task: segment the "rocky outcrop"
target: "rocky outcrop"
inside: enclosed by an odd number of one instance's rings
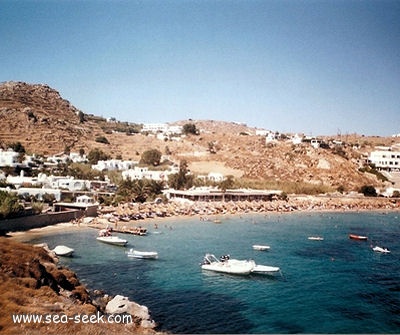
[[[101,292],[93,293],[88,291],[86,287],[80,283],[75,273],[57,264],[57,258],[48,249],[45,245],[32,246],[14,241],[9,238],[1,237],[0,242],[0,308],[2,312],[0,316],[0,334],[64,334],[68,333],[89,335],[90,334],[129,334],[134,333],[157,334],[154,330],[155,324],[151,319],[147,308],[130,301],[126,298],[118,296],[111,301],[108,313],[128,313],[132,315],[133,322],[126,324],[104,323],[85,324],[85,328],[79,323],[69,322],[64,324],[28,323],[12,323],[12,315],[23,314],[47,315],[53,313],[70,316],[79,315],[104,315],[106,306],[111,298]]]
[[[140,324],[141,327],[146,328],[155,328],[156,324],[151,318],[147,307],[136,303],[131,301],[126,297],[120,295],[116,295],[113,299],[109,301],[105,308],[105,312],[109,314],[130,314],[134,319],[136,323]]]

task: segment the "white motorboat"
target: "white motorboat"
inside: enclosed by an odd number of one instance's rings
[[[373,246],[373,251],[383,253],[390,253],[390,250],[388,248],[376,246],[374,248]]]
[[[98,241],[109,244],[120,246],[125,246],[128,242],[127,240],[119,238],[118,236],[100,236],[96,238]]]
[[[61,245],[57,245],[53,250],[54,253],[58,256],[71,257],[74,251],[74,249],[67,246]]]
[[[325,240],[324,239],[323,237],[319,236],[310,236],[309,235],[308,240],[321,241]]]
[[[205,270],[224,273],[239,275],[249,275],[255,266],[255,262],[251,260],[233,260],[226,258],[222,261],[218,259],[212,254],[206,254],[200,267]]]
[[[270,248],[270,246],[264,245],[254,245],[252,246],[254,250],[263,251],[269,250]]]
[[[127,256],[130,257],[144,259],[157,259],[158,257],[158,253],[155,251],[140,251],[132,249],[131,249],[127,252]]]
[[[263,265],[256,265],[252,270],[251,272],[257,274],[273,274],[279,272],[280,272],[280,268],[278,267],[269,266]]]

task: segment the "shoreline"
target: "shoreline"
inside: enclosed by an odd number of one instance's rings
[[[331,213],[400,212],[400,199],[382,198],[350,197],[308,196],[296,196],[286,200],[261,201],[211,202],[171,201],[166,204],[147,203],[141,204],[134,203],[130,204],[125,203],[115,207],[111,206],[100,208],[98,217],[84,218],[74,222],[65,222],[25,231],[9,232],[7,236],[20,242],[28,242],[37,236],[55,234],[61,231],[68,232],[78,231],[82,229],[88,229],[108,227],[115,228],[130,228],[141,226],[148,228],[151,224],[155,229],[159,226],[168,224],[168,222],[181,222],[191,218],[197,218],[201,221],[212,221],[232,217],[250,215],[268,215],[326,213]],[[140,219],[131,219],[127,222],[120,219],[131,215],[140,215]]]
[[[80,231],[108,226],[112,227],[116,225],[121,228],[124,224],[128,229],[135,226],[141,226],[146,228],[154,227],[154,229],[174,223],[180,224],[189,219],[198,219],[199,223],[203,220],[212,221],[216,218],[224,220],[233,217],[253,215],[271,215],[302,214],[306,215],[333,213],[353,213],[380,212],[384,213],[395,212],[400,212],[400,201],[396,199],[376,198],[357,198],[343,197],[339,198],[301,196],[285,200],[278,200],[263,202],[251,202],[247,201],[231,203],[209,202],[174,202],[167,204],[125,204],[115,207],[102,208],[98,217],[94,218],[86,218],[73,222],[66,222],[25,231],[7,233],[8,238],[17,242],[28,244],[34,239],[41,236]],[[126,222],[118,219],[132,213],[140,213],[149,217]],[[162,217],[152,214],[166,209],[167,205],[168,215]],[[145,329],[148,334],[158,334],[157,330]],[[42,303],[47,303],[45,299]],[[110,329],[112,334],[114,329]]]

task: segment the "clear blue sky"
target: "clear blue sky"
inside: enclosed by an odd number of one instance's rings
[[[241,122],[262,128],[284,132],[302,132],[315,135],[333,135],[339,132],[386,136],[400,132],[400,1],[379,0],[373,1],[332,0],[317,1],[285,0],[267,1],[191,0],[95,1],[48,1],[0,0],[0,81],[19,81],[48,84],[83,112],[130,122],[169,122],[187,119],[208,119]]]

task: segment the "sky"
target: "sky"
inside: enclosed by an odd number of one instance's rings
[[[0,0],[0,81],[22,81],[33,84],[46,84],[60,92],[61,96],[85,113],[136,123],[160,123],[191,119],[241,122],[253,127],[276,131],[317,135],[352,134],[387,136],[400,133],[400,1],[307,0],[213,0],[145,0],[141,1],[103,0]]]

